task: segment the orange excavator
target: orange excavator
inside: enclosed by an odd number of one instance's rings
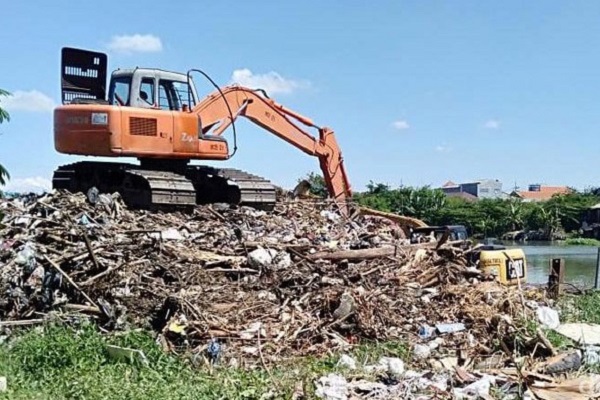
[[[237,151],[235,122],[238,117],[244,117],[311,156],[317,157],[330,196],[342,205],[353,196],[339,147],[332,129],[318,126],[311,120],[275,102],[264,91],[233,85],[220,88],[201,70],[190,70],[186,74],[148,68],[118,69],[112,72],[107,91],[107,54],[68,47],[62,49],[61,74],[62,104],[54,110],[54,134],[55,148],[59,153],[105,157],[133,157],[139,159],[139,164],[97,161],[84,161],[61,166],[53,174],[53,188],[91,194],[119,192],[128,205],[140,208],[189,207],[199,204],[224,203],[247,205],[262,209],[272,209],[276,200],[276,188],[269,181],[243,171],[190,164],[191,160],[227,160]],[[216,87],[215,92],[201,99],[198,95],[192,77],[200,73]],[[233,131],[233,150],[222,135],[229,126]],[[307,133],[306,128],[316,129],[318,136]]]

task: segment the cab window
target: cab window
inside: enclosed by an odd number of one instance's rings
[[[155,94],[155,90],[154,79],[150,78],[143,78],[141,82],[140,89],[140,98],[144,104],[145,103],[150,106],[154,105]]]
[[[110,104],[115,105],[129,105],[129,96],[131,84],[131,77],[119,77],[112,80],[111,88],[109,94],[109,98]]]
[[[166,80],[161,79],[159,83],[159,107],[164,110],[174,110],[181,111],[183,105],[185,104],[190,106],[191,109],[195,104],[192,92],[188,93],[189,87],[187,82],[182,82]]]

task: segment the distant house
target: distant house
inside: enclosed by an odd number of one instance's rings
[[[471,182],[457,184],[451,181],[446,182],[441,188],[441,189],[447,196],[460,197],[471,200],[486,198],[505,198],[507,195],[502,190],[502,184],[499,180],[489,179],[484,179]]]
[[[477,201],[478,199],[477,197],[469,193],[465,192],[449,192],[451,193],[446,193],[446,197],[460,198],[466,201],[471,202]]]
[[[570,193],[572,191],[566,186],[545,186],[538,184],[533,184],[529,186],[527,191],[514,191],[511,193],[511,197],[519,198],[526,202],[535,202],[546,201],[550,199],[555,195],[561,195]]]

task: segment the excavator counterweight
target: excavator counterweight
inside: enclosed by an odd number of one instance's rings
[[[270,209],[275,205],[276,193],[275,186],[265,179],[240,170],[217,168],[190,164],[195,160],[228,160],[232,155],[229,143],[222,135],[229,127],[233,128],[235,141],[235,119],[244,117],[304,152],[318,159],[329,193],[343,208],[352,195],[340,148],[331,129],[317,126],[309,119],[275,102],[262,91],[234,85],[216,88],[215,92],[203,98],[199,98],[191,75],[149,68],[119,69],[113,71],[107,88],[107,56],[102,53],[72,48],[62,48],[61,83],[63,104],[54,110],[54,139],[56,151],[67,154],[109,157],[134,157],[140,161],[139,165],[114,162],[85,161],[59,167],[54,173],[53,188],[87,193],[91,190],[103,192],[119,192],[127,204],[140,208],[191,207],[196,204],[221,203],[248,205],[262,209]],[[318,135],[307,133],[306,128],[317,129]]]

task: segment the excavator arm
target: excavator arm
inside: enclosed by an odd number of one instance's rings
[[[313,121],[277,103],[264,95],[259,91],[239,86],[232,85],[220,89],[199,102],[192,110],[200,119],[203,134],[220,135],[241,115],[309,155],[317,157],[324,177],[329,195],[345,208],[345,202],[351,198],[352,192],[344,166],[342,154],[333,131],[326,127],[317,126]],[[313,136],[302,128],[299,124],[318,130],[318,137]]]

